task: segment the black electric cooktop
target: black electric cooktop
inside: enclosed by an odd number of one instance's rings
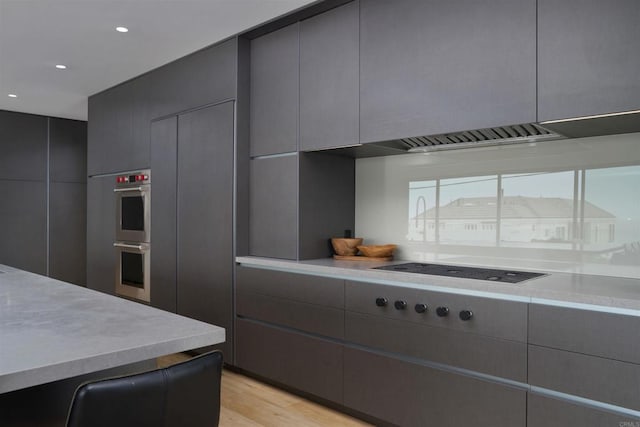
[[[442,276],[494,281],[506,283],[516,283],[546,275],[541,273],[494,269],[457,266],[438,264],[416,263],[405,263],[387,266],[375,267],[376,269],[412,273],[435,275]]]

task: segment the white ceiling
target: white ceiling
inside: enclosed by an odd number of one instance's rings
[[[316,1],[314,0],[0,0],[0,109],[67,118],[86,120],[88,96],[295,9]],[[128,34],[115,31],[116,25],[130,28]],[[55,69],[56,64],[67,65],[67,70]],[[18,98],[9,98],[10,93],[16,94]]]

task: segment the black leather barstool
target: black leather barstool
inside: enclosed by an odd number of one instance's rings
[[[81,385],[74,394],[67,421],[67,427],[211,427],[218,425],[220,409],[220,389],[222,362],[222,352],[213,351],[165,368],[126,376],[94,381]]]

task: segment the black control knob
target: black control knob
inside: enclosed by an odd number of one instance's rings
[[[436,308],[436,314],[440,317],[444,317],[448,316],[449,312],[449,308],[447,307],[441,306]]]
[[[462,321],[469,321],[473,316],[473,312],[470,310],[462,310],[461,312],[460,310],[459,316]]]
[[[422,303],[419,303],[414,306],[416,312],[421,314],[426,312],[427,310],[427,305]]]
[[[407,302],[402,300],[398,300],[396,301],[395,301],[394,305],[397,310],[402,310],[406,309],[407,305]]]
[[[379,307],[384,307],[388,304],[388,300],[387,299],[383,297],[378,297],[380,298],[376,298],[376,305]]]

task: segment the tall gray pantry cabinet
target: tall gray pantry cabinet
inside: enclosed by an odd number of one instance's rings
[[[231,283],[233,279],[232,219],[233,205],[233,144],[234,102],[230,101],[153,122],[151,126],[151,166],[154,174],[154,186],[160,184],[152,199],[152,238],[154,251],[151,258],[152,305],[203,321],[224,327],[228,337],[232,337],[233,304]],[[231,360],[231,346],[229,338],[221,347],[227,359]]]

